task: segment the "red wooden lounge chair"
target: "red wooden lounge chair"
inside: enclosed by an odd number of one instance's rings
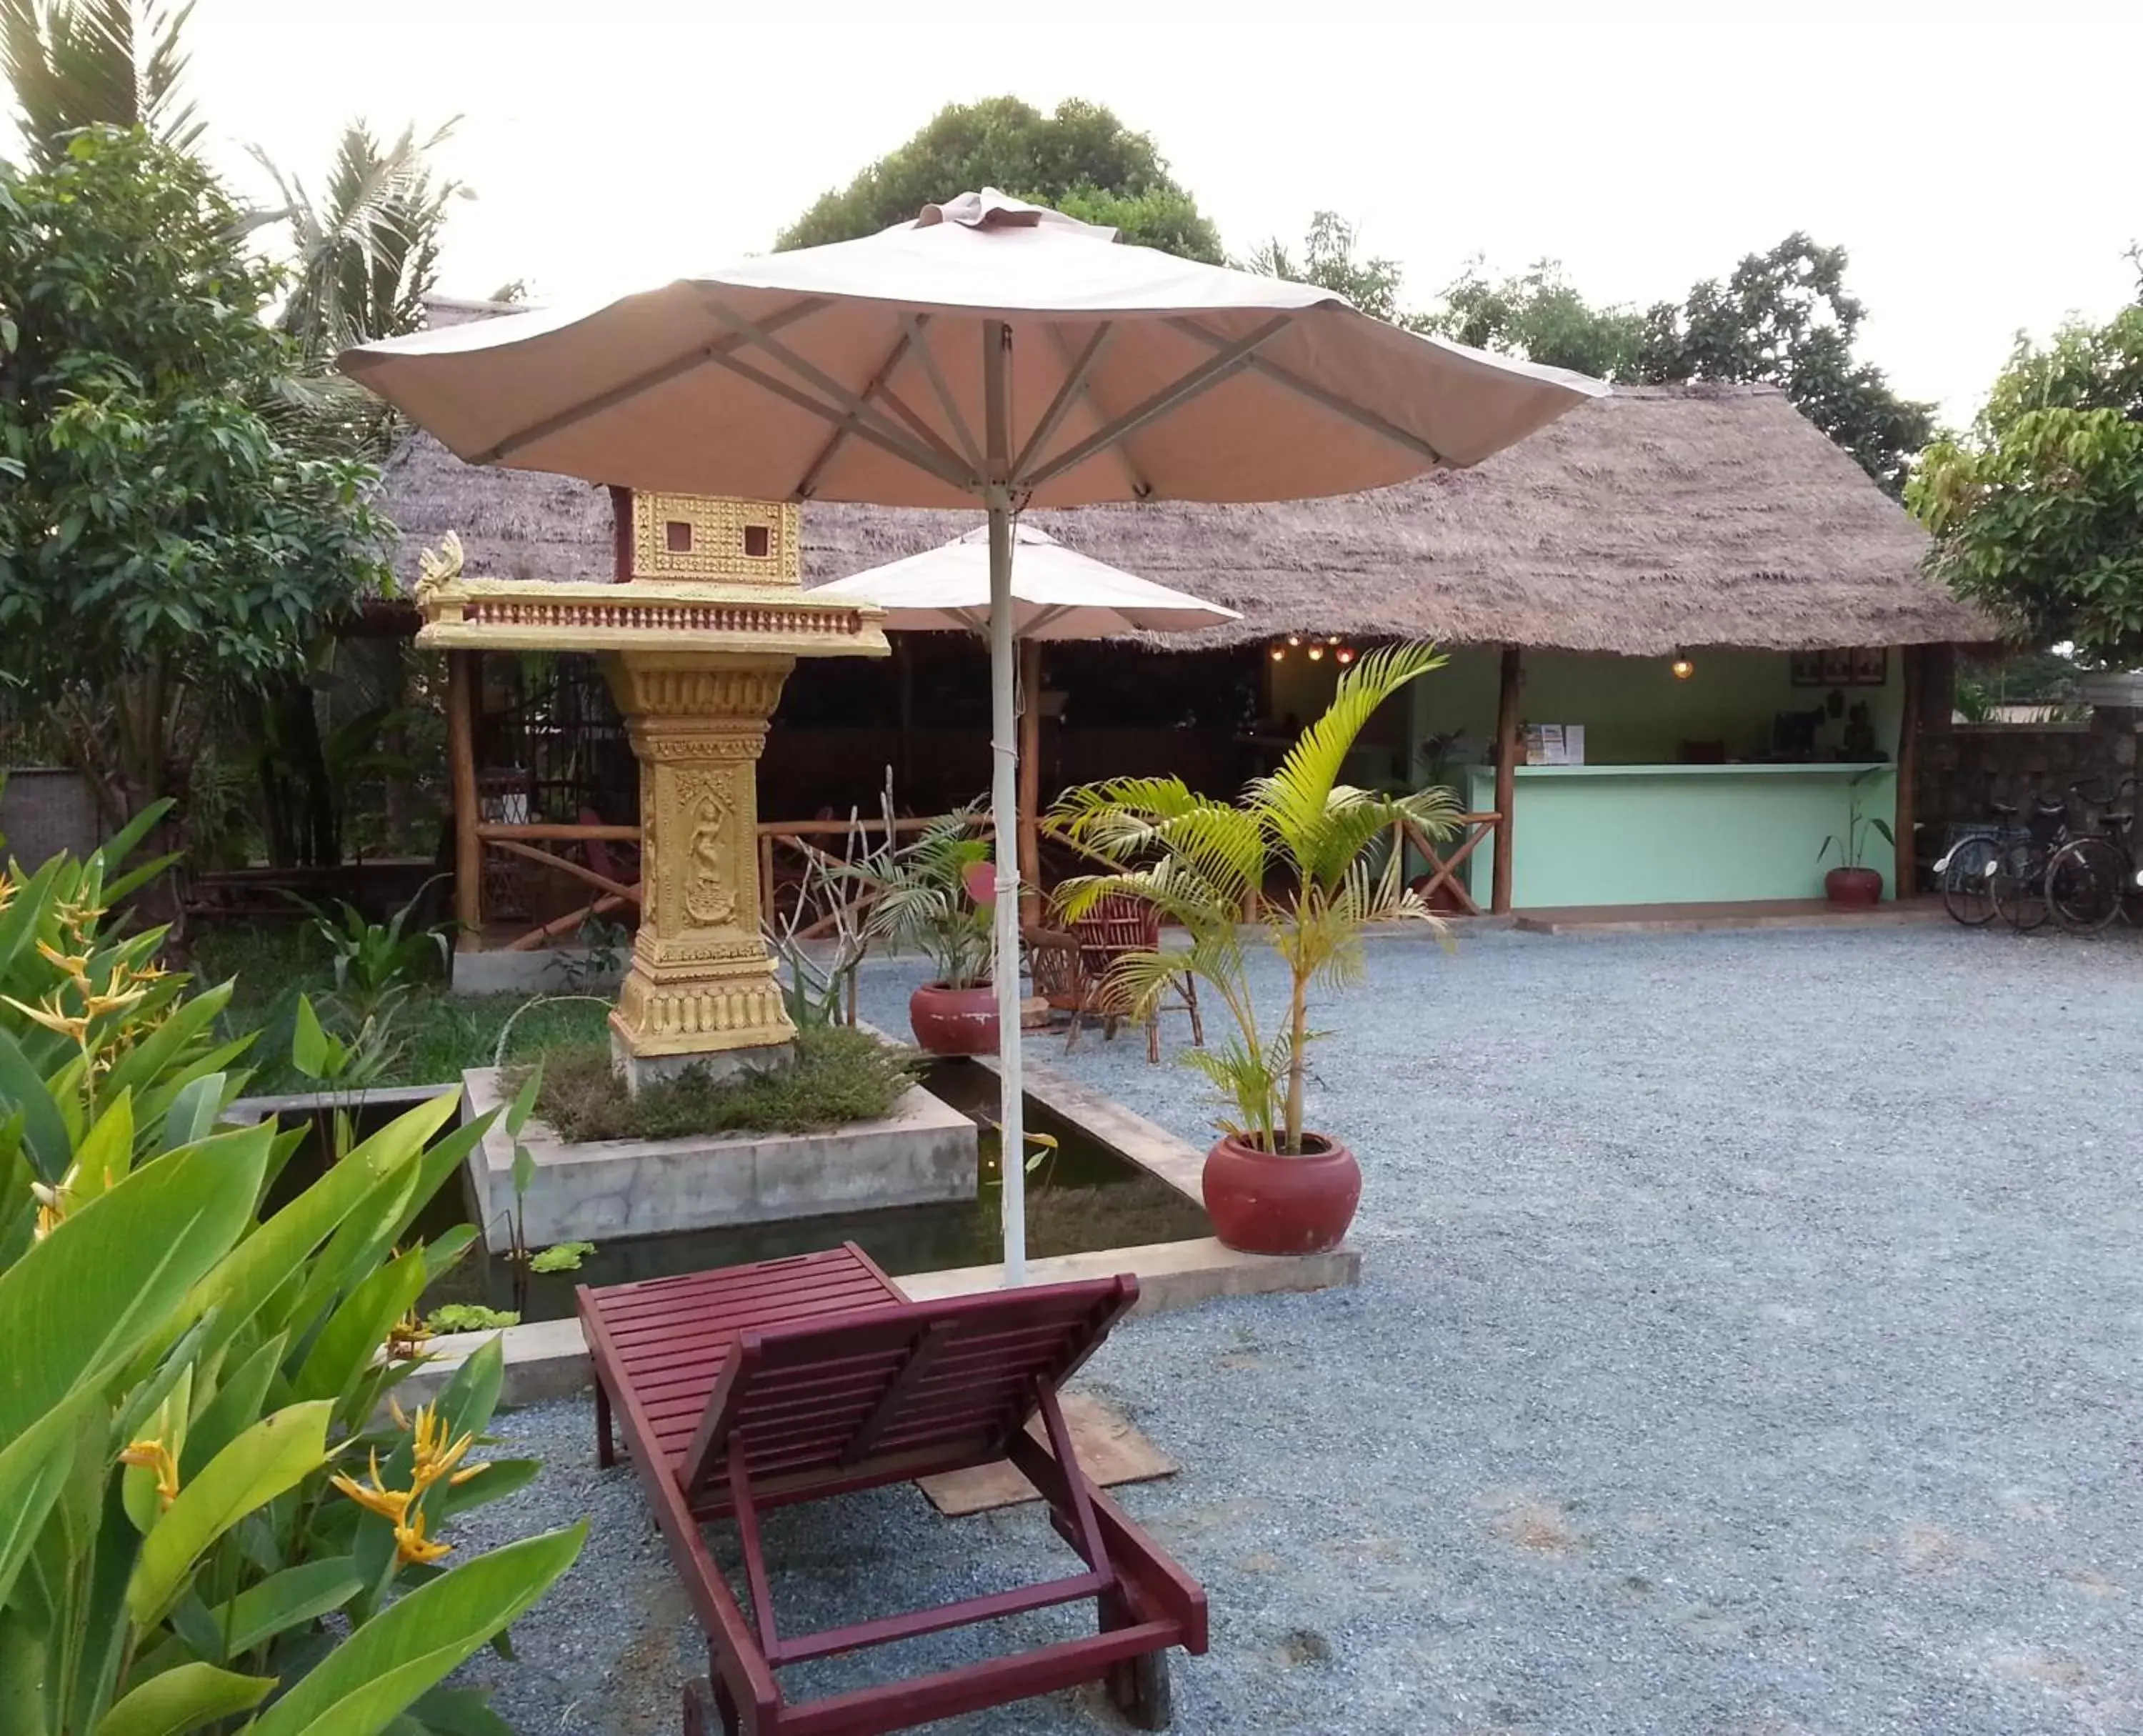
[[[612,1427],[621,1428],[710,1642],[710,1679],[685,1686],[687,1736],[718,1726],[725,1736],[870,1736],[1096,1680],[1141,1728],[1166,1727],[1168,1647],[1203,1654],[1207,1640],[1204,1594],[1078,1467],[1056,1395],[1137,1297],[1132,1277],[913,1302],[852,1243],[831,1251],[674,1279],[577,1290],[578,1310],[596,1372],[599,1463],[613,1463]],[[759,1521],[767,1509],[1005,1459],[1011,1459],[1046,1500],[1055,1529],[1086,1562],[1085,1572],[1024,1588],[809,1635],[778,1631]],[[1095,1600],[1099,1631],[1027,1651],[801,1703],[788,1700],[775,1674],[784,1666],[1086,1599]],[[742,1555],[750,1618],[705,1546],[702,1521],[734,1520]],[[1038,1412],[1045,1441],[1027,1430]]]

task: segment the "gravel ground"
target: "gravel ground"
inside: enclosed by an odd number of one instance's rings
[[[1366,1170],[1359,1291],[1218,1303],[1123,1328],[1086,1374],[1185,1469],[1123,1498],[1209,1588],[1213,1651],[1174,1664],[1178,1730],[1220,1732],[2001,1733],[2143,1730],[2143,1526],[2137,1516],[2137,1128],[2143,1120],[2143,950],[1967,933],[1947,927],[1578,940],[1485,934],[1449,957],[1413,938],[1375,942],[1364,987],[1324,997],[1311,1120],[1351,1143]],[[479,1516],[486,1542],[586,1511],[596,1523],[584,1561],[517,1630],[522,1663],[484,1668],[522,1733],[675,1730],[676,1679],[700,1654],[684,1602],[629,1471],[594,1471],[587,1409],[567,1402],[503,1418],[502,1430],[551,1462],[537,1488]],[[914,1588],[916,1602],[1031,1574],[1045,1536],[1032,1510],[944,1522],[905,1487],[783,1516],[770,1536],[784,1626],[874,1614],[858,1600]],[[1069,1067],[1185,1136],[1203,1140],[1206,1110],[1192,1076],[1125,1041],[1082,1042]],[[1108,1724],[1094,1699],[1058,1697],[945,1727],[981,1733],[1068,1732]],[[866,979],[864,1015],[897,1030],[912,969],[895,963]],[[852,1661],[829,1661],[821,1684],[861,1680]]]

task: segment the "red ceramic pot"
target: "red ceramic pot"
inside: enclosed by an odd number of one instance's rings
[[[1258,1254],[1290,1254],[1328,1251],[1339,1244],[1350,1224],[1359,1199],[1362,1178],[1354,1157],[1347,1148],[1319,1135],[1304,1134],[1304,1153],[1298,1156],[1274,1155],[1229,1136],[1210,1148],[1203,1169],[1203,1196],[1217,1238],[1232,1249]]]
[[[1826,897],[1831,904],[1843,908],[1860,908],[1875,906],[1880,901],[1883,883],[1879,872],[1865,867],[1841,867],[1829,871],[1824,880]]]
[[[939,1056],[971,1056],[997,1052],[999,1031],[996,992],[990,985],[957,989],[934,983],[916,988],[910,998],[910,1023],[918,1043],[925,1051]]]

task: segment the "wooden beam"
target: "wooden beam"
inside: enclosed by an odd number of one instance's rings
[[[630,581],[633,575],[633,490],[617,485],[610,485],[608,491],[612,512],[613,579],[618,581]]]
[[[1018,645],[1019,674],[1022,702],[1018,769],[1019,850],[1025,883],[1021,898],[1022,922],[1032,924],[1040,920],[1039,815],[1042,662],[1040,642],[1024,639]]]
[[[1520,750],[1519,724],[1522,650],[1517,645],[1507,645],[1502,648],[1497,731],[1495,794],[1497,845],[1492,880],[1492,913],[1507,914],[1512,907],[1516,764]]]
[[[1900,725],[1896,754],[1893,898],[1909,898],[1917,893],[1916,802],[1915,794],[1923,674],[1921,647],[1900,647],[1902,696]]]
[[[641,829],[638,826],[594,823],[480,823],[476,829],[478,838],[484,841],[556,842],[591,841],[637,843],[641,839]]]
[[[477,833],[480,819],[476,762],[476,712],[481,703],[480,652],[471,650],[448,651],[447,702],[453,820],[454,831],[456,943],[458,950],[480,950],[483,918],[481,844]]]

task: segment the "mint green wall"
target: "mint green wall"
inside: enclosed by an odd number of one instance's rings
[[[1587,760],[1596,764],[1675,764],[1684,741],[1724,741],[1728,758],[1743,758],[1768,749],[1774,714],[1821,705],[1829,690],[1792,686],[1787,655],[1781,652],[1697,648],[1690,653],[1695,672],[1686,682],[1672,678],[1668,659],[1542,651],[1525,653],[1520,710],[1524,722],[1585,724]],[[1447,666],[1417,682],[1411,698],[1418,770],[1427,774],[1418,744],[1431,734],[1462,732],[1472,761],[1492,761],[1501,655],[1493,646],[1453,649]],[[1848,703],[1869,700],[1878,745],[1894,759],[1902,705],[1900,660],[1893,650],[1883,686],[1844,688]],[[1825,755],[1843,743],[1843,718],[1824,724],[1817,750]]]
[[[1817,856],[1825,838],[1844,833],[1848,817],[1849,785],[1860,768],[1693,766],[1619,773],[1610,768],[1523,768],[1517,774],[1512,908],[1665,903],[1810,898],[1822,896],[1824,874],[1839,858]],[[1894,771],[1883,765],[1859,785],[1861,812],[1889,820],[1894,810]],[[1471,858],[1472,895],[1486,906],[1496,843],[1492,837]],[[1871,828],[1862,838],[1864,864],[1883,873],[1887,898],[1894,853]],[[1493,768],[1475,767],[1469,773],[1470,799],[1477,811],[1493,807]]]

